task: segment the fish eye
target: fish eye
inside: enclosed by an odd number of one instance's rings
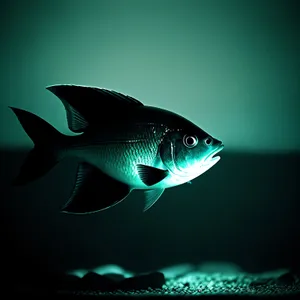
[[[204,141],[206,145],[208,145],[212,144],[212,140],[213,142],[212,138],[209,137],[204,140]]]
[[[183,143],[186,147],[191,148],[195,147],[198,144],[198,140],[196,136],[192,136],[186,135],[183,138]]]

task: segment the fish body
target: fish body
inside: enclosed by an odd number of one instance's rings
[[[29,154],[15,183],[24,184],[40,177],[50,170],[55,164],[65,157],[75,157],[80,160],[75,185],[69,200],[62,209],[63,212],[81,214],[96,212],[113,206],[125,199],[131,191],[136,189],[145,190],[146,200],[144,210],[149,209],[159,198],[167,188],[190,182],[209,169],[219,161],[220,157],[214,155],[223,149],[223,144],[196,125],[182,116],[164,109],[144,105],[139,101],[133,98],[114,91],[90,87],[71,85],[57,85],[46,88],[61,100],[65,107],[67,113],[68,127],[79,136],[67,136],[60,133],[44,120],[29,112],[16,108],[12,108],[27,133],[35,143],[35,147]]]

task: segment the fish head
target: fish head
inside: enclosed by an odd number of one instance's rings
[[[210,135],[197,126],[190,126],[190,127],[172,130],[167,131],[163,138],[160,147],[160,156],[165,167],[172,173],[177,176],[190,178],[189,180],[197,177],[215,165],[220,159],[220,157],[215,155],[220,152],[224,147],[223,143]]]

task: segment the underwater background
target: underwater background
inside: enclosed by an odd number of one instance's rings
[[[299,274],[300,259],[299,184],[300,150],[300,99],[299,80],[300,76],[299,1],[217,1],[139,0],[81,1],[18,1],[1,1],[0,94],[0,152],[2,232],[1,248],[1,266],[10,283],[20,284],[31,278],[41,278],[40,274],[58,274],[70,272],[80,277],[101,266],[110,265],[106,272],[131,275],[159,271],[165,274],[162,269],[181,270],[187,277],[191,270],[197,270],[198,274],[229,274],[277,272]],[[143,213],[144,195],[137,191],[117,206],[99,213],[83,216],[61,214],[60,209],[70,195],[74,183],[77,162],[67,158],[41,179],[22,187],[13,187],[11,183],[32,146],[31,142],[8,106],[13,106],[28,110],[45,119],[63,133],[69,134],[63,105],[44,88],[54,84],[75,84],[102,87],[133,96],[147,105],[162,107],[183,115],[223,142],[226,148],[220,153],[221,161],[209,171],[188,184],[169,189],[149,211]],[[99,111],[99,117],[114,123],[114,112]],[[284,283],[288,286],[296,286],[300,281],[293,275],[293,280]]]

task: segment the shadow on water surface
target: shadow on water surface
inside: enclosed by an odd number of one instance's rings
[[[158,202],[147,212],[143,213],[143,196],[141,192],[135,192],[125,201],[113,208],[96,214],[83,216],[62,214],[58,210],[67,200],[73,185],[77,163],[72,160],[64,160],[45,176],[37,181],[21,187],[12,187],[11,182],[16,175],[28,151],[8,151],[3,149],[1,152],[2,224],[2,250],[1,263],[5,270],[29,275],[38,272],[65,272],[78,269],[91,270],[99,266],[113,264],[135,273],[156,271],[169,266],[186,263],[193,265],[199,265],[214,261],[222,268],[218,262],[229,262],[244,271],[254,273],[286,268],[297,268],[300,262],[299,254],[300,226],[299,218],[300,204],[298,193],[300,155],[250,154],[223,152],[220,163],[191,183],[167,190]]]

